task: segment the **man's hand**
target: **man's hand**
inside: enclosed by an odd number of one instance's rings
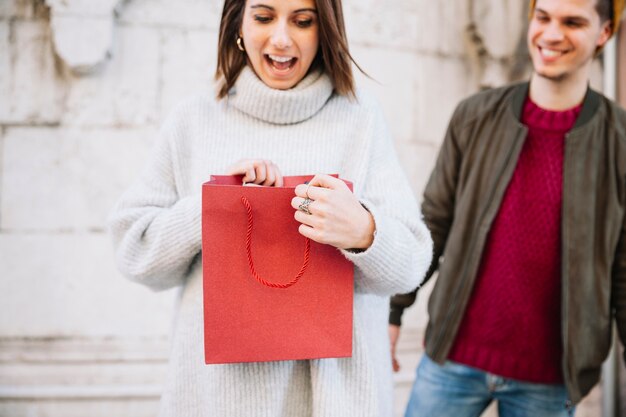
[[[391,352],[392,365],[394,373],[400,371],[400,367],[396,357],[396,348],[400,333],[400,326],[389,324],[389,333]]]

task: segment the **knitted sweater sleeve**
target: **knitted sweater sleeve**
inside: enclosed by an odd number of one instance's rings
[[[360,200],[373,216],[376,228],[376,232],[372,245],[366,250],[361,252],[343,251],[345,256],[353,262],[358,270],[355,276],[357,289],[365,292],[386,295],[409,292],[416,288],[424,276],[430,264],[432,256],[432,239],[421,217],[420,211],[412,191],[398,160],[381,110],[377,108],[372,121],[369,158]]]
[[[131,280],[144,284],[154,290],[167,289],[181,284],[192,262],[201,249],[201,194],[181,196],[176,184],[176,173],[174,167],[173,145],[181,133],[180,129],[176,127],[176,118],[174,114],[164,125],[150,161],[138,179],[123,195],[111,214],[109,220],[109,229],[114,241],[118,269]]]

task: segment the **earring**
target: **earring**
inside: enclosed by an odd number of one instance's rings
[[[245,48],[243,46],[243,40],[241,36],[237,36],[236,42],[237,46],[237,47],[240,51],[245,52]]]

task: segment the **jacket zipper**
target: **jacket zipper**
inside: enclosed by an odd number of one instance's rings
[[[561,301],[562,305],[561,308],[562,319],[561,317],[562,335],[563,354],[562,363],[563,378],[569,396],[571,397],[571,386],[569,371],[568,360],[567,343],[569,335],[567,320],[569,307],[568,302],[569,297],[567,296],[569,287],[567,276],[569,274],[564,273],[564,266],[568,268],[566,260],[568,257],[565,248],[567,244],[566,234],[568,233],[568,225],[564,214],[569,207],[566,198],[562,198],[562,206],[561,210],[562,216],[562,225],[563,229],[561,233],[562,241],[561,277],[562,281],[561,286]],[[571,141],[569,132],[565,136],[565,147],[563,165],[563,187],[562,196],[571,195],[570,187],[566,170],[568,169],[567,161],[572,159],[567,157],[571,147],[566,146]],[[566,187],[568,192],[566,193]]]

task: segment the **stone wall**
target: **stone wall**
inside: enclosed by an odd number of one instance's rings
[[[216,48],[221,2],[217,0],[0,0],[0,278],[0,416],[20,417],[123,416],[154,416],[167,355],[167,340],[176,290],[155,294],[123,279],[115,269],[110,241],[105,232],[105,218],[117,198],[137,174],[153,142],[159,125],[176,102],[196,91],[209,91],[216,60]],[[419,197],[431,170],[449,117],[457,101],[483,87],[498,85],[525,76],[524,36],[525,2],[509,0],[456,0],[436,2],[424,0],[344,0],[347,29],[354,58],[372,78],[358,75],[359,82],[378,96],[389,121],[403,166]],[[402,370],[396,377],[398,416],[404,406],[421,352],[428,288],[408,313],[400,345]],[[591,399],[591,415],[597,415],[597,395]]]

